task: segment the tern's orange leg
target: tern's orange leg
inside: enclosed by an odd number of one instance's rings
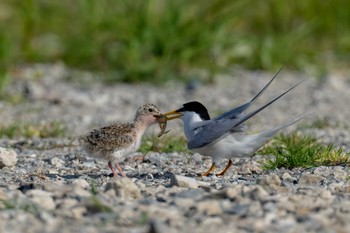
[[[227,165],[224,170],[220,173],[216,174],[218,176],[223,176],[232,165],[233,164],[231,159],[230,159]]]
[[[208,176],[216,167],[215,163],[212,163],[212,164],[208,171],[201,175],[199,176]]]
[[[115,177],[116,177],[120,176],[118,174],[113,167],[111,160],[110,162],[109,160],[108,165],[109,167],[113,173]]]

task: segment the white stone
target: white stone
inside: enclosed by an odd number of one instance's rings
[[[62,160],[56,157],[53,157],[53,159],[52,157],[50,161],[51,165],[52,165],[58,168],[59,168],[63,167],[65,162]]]
[[[16,165],[17,161],[17,154],[14,150],[0,147],[0,169],[4,167],[11,167]]]
[[[173,187],[174,185],[177,186],[182,187],[193,188],[195,189],[199,187],[199,185],[196,179],[189,177],[184,176],[176,175],[173,174],[170,181],[170,183]]]
[[[126,177],[117,177],[119,178],[112,179],[106,186],[105,191],[107,191],[111,189],[113,189],[118,197],[120,197],[124,199],[137,199],[141,197],[141,192],[137,185],[130,179]]]
[[[201,213],[209,216],[213,216],[222,214],[222,209],[219,201],[217,200],[204,200],[206,201],[202,201],[197,204],[197,211]]]
[[[52,197],[52,194],[43,190],[33,189],[35,190],[29,190],[27,193],[28,196],[31,197],[32,202],[44,209],[49,210],[54,210],[56,206],[54,201]]]
[[[72,183],[74,186],[80,187],[84,189],[86,189],[90,187],[89,183],[84,179],[75,179],[77,180],[73,180]]]
[[[301,175],[299,179],[299,184],[314,185],[320,185],[323,180],[325,180],[326,179],[322,176],[308,173],[305,173]]]
[[[288,173],[286,172],[282,174],[282,180],[287,181],[291,181],[293,179],[291,175]]]
[[[274,174],[271,175],[267,176],[266,176],[262,178],[259,180],[259,184],[265,186],[279,186],[281,185],[281,181],[278,175]]]

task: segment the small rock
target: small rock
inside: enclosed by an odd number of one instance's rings
[[[204,225],[213,226],[217,225],[218,226],[222,225],[224,223],[222,218],[218,216],[213,216],[215,217],[209,217],[204,219],[202,223]]]
[[[254,200],[259,200],[263,198],[264,197],[268,196],[269,194],[266,190],[259,185],[255,186],[244,186],[242,191],[244,194],[244,195],[249,197]]]
[[[72,181],[72,183],[73,185],[81,188],[86,189],[90,187],[89,183],[84,179],[76,179]]]
[[[92,194],[91,192],[85,189],[78,186],[76,187],[74,187],[70,193],[70,196],[75,197],[83,198],[87,198],[91,196]]]
[[[52,194],[46,191],[37,189],[32,189],[34,190],[30,190],[26,193],[28,197],[30,197],[33,202],[42,208],[48,210],[54,210],[56,205],[52,197]]]
[[[249,167],[249,165],[248,167],[245,163],[240,169],[238,173],[238,174],[243,175],[251,175],[252,173],[252,172]]]
[[[74,198],[66,198],[64,199],[63,199],[61,203],[58,205],[60,209],[70,209],[78,204],[78,200]]]
[[[75,207],[74,207],[71,209],[72,217],[78,219],[79,219],[83,218],[84,214],[88,211],[87,210],[84,206],[77,206]]]
[[[222,209],[219,201],[217,200],[206,200],[198,203],[196,209],[197,207],[198,212],[199,212],[206,215],[210,216],[219,215],[222,213]]]
[[[241,187],[233,186],[235,187],[231,187],[227,188],[226,192],[226,196],[230,199],[234,199],[240,195],[241,195],[242,191],[242,188]]]
[[[348,187],[350,188],[350,186],[346,186],[345,184],[344,190],[343,189],[343,185],[344,187],[343,183],[337,183],[333,182],[335,183],[330,183],[328,186],[329,190],[334,193],[345,191],[346,193],[345,189],[346,190],[345,188]],[[350,189],[348,190],[350,191]]]
[[[59,168],[63,167],[65,162],[57,157],[53,157],[52,159],[51,157],[50,164],[52,165],[58,168]]]
[[[333,171],[332,167],[324,166],[320,166],[316,168],[315,169],[313,172],[313,174],[317,175],[321,175],[326,177],[331,175],[333,172]]]
[[[260,174],[262,171],[262,169],[258,166],[252,163],[245,163],[247,164],[243,164],[243,165],[240,169],[239,174],[244,175],[250,175],[254,173],[256,174]]]
[[[308,173],[305,173],[301,175],[299,179],[299,184],[312,185],[319,185],[326,179],[322,176]]]
[[[322,198],[328,200],[332,198],[332,194],[331,191],[327,190],[323,190],[325,191],[322,191],[320,195],[321,197]]]
[[[189,177],[182,176],[173,174],[170,181],[170,185],[175,186],[191,188],[195,189],[199,187],[199,185],[196,179]]]
[[[288,173],[286,172],[282,174],[282,180],[285,181],[292,181],[293,179],[293,177]]]
[[[341,169],[343,168],[337,167],[336,167],[333,173],[334,177],[337,179],[344,181],[349,177],[348,173],[345,171]]]
[[[345,193],[350,193],[350,186],[345,186],[343,190]]]
[[[196,205],[196,203],[194,199],[190,198],[177,198],[179,199],[175,199],[174,203],[178,206],[183,209],[188,209]]]
[[[274,174],[271,175],[267,176],[266,176],[262,178],[259,180],[259,184],[263,186],[279,186],[281,185],[281,181],[278,175]]]
[[[59,173],[60,172],[56,169],[49,169],[48,172],[49,175],[58,175]]]
[[[0,169],[4,167],[8,167],[15,166],[17,162],[17,154],[14,150],[0,147]]]
[[[117,177],[119,178],[112,179],[106,186],[105,191],[107,191],[111,189],[113,189],[118,197],[120,197],[124,199],[137,199],[141,197],[141,192],[137,185],[130,179],[126,177]]]

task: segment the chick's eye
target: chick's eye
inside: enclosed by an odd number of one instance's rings
[[[153,112],[153,109],[149,108],[148,110],[149,112]]]

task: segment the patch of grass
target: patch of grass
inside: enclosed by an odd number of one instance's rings
[[[191,73],[195,78],[200,75],[195,70],[205,70],[209,79],[215,73],[237,64],[249,69],[267,69],[275,72],[283,63],[294,69],[318,70],[321,76],[331,66],[346,66],[350,58],[350,32],[349,28],[350,12],[345,6],[349,3],[344,0],[324,1],[314,0],[293,2],[274,0],[261,1],[245,0],[238,1],[222,0],[205,1],[197,0],[190,1],[182,0],[173,1],[153,0],[116,1],[102,0],[56,1],[34,0],[2,0],[0,4],[0,85],[6,78],[5,74],[17,65],[22,63],[63,61],[71,67],[82,69],[91,69],[106,73],[109,81],[117,81],[136,82],[140,81],[161,82],[174,78],[186,80]]]
[[[95,181],[92,181],[90,184],[91,189],[90,190],[90,191],[93,196],[96,196],[98,193],[98,189]]]
[[[139,150],[142,153],[146,153],[150,151],[159,152],[163,152],[167,153],[174,152],[181,152],[190,153],[190,151],[187,147],[187,142],[185,138],[176,136],[168,135],[164,135],[160,138],[155,135],[149,135],[151,136],[147,136],[143,137],[141,146]]]
[[[31,138],[33,137],[46,138],[64,136],[66,129],[63,125],[63,124],[57,121],[52,121],[54,122],[45,123],[37,125],[33,125],[28,123],[13,123],[9,125],[0,125],[0,137],[6,137],[11,138],[22,137]]]
[[[89,213],[93,214],[98,213],[109,213],[113,212],[111,207],[108,206],[103,203],[94,195],[90,199],[89,205],[88,203],[87,208],[89,212]]]
[[[14,201],[10,200],[6,200],[0,199],[0,210],[3,209],[15,209],[15,205]]]
[[[142,211],[139,216],[139,218],[136,222],[137,224],[142,225],[146,225],[149,221],[149,216],[147,212],[143,211]]]
[[[317,142],[315,137],[305,135],[301,136],[295,132],[289,135],[281,134],[275,137],[271,143],[258,152],[264,155],[273,155],[275,158],[267,160],[264,164],[265,169],[272,169],[284,167],[288,169],[296,167],[303,167],[308,168],[318,166],[330,166],[342,164],[350,162],[349,157],[350,157],[350,153],[345,153],[342,148],[337,149],[332,145],[323,145]]]

